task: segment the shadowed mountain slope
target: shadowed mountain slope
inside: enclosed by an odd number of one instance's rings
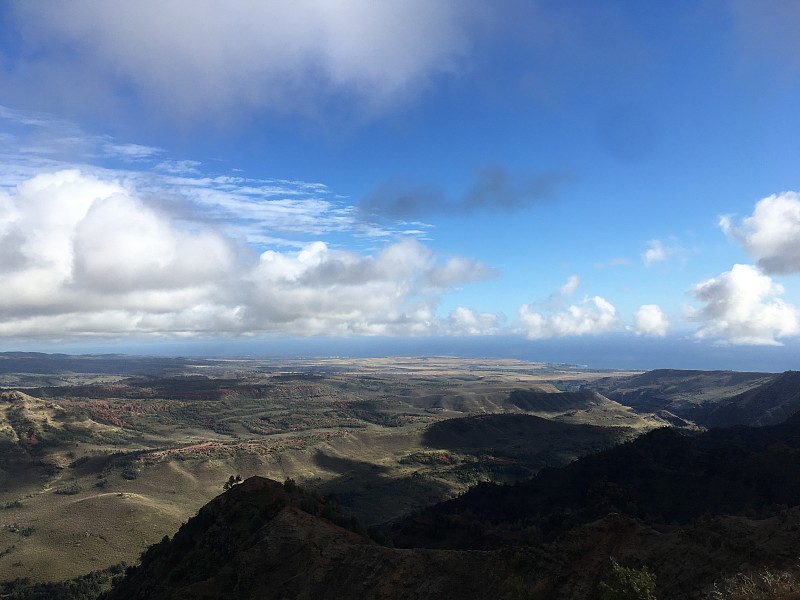
[[[730,426],[739,424],[750,425],[765,425],[778,423],[800,410],[800,372],[790,371],[780,374],[721,371],[687,371],[662,369],[626,377],[602,379],[589,384],[585,387],[598,392],[611,399],[631,407],[640,412],[656,412],[665,410],[679,417],[691,420],[706,427]]]
[[[478,455],[490,455],[505,463],[522,463],[532,474],[544,467],[567,464],[579,456],[594,453],[636,436],[633,430],[622,427],[605,427],[564,423],[526,414],[499,414],[495,415],[483,415],[440,421],[429,426],[423,435],[423,443],[427,446]]]
[[[509,397],[509,403],[527,412],[539,412],[560,413],[577,409],[585,409],[604,402],[608,402],[608,399],[595,392],[582,391],[576,392],[545,391],[534,389],[518,389],[512,391]]]
[[[722,427],[738,424],[746,424],[759,426],[780,423],[800,409],[800,371],[789,371],[778,375],[762,385],[737,395],[715,406],[704,419],[706,425],[712,427]]]
[[[185,600],[299,598],[335,599],[349,597],[372,598],[486,598],[511,597],[511,588],[517,584],[499,556],[457,551],[399,550],[382,547],[363,535],[336,525],[322,514],[336,520],[340,518],[320,501],[296,488],[258,477],[252,477],[211,502],[179,530],[172,540],[165,539],[142,555],[142,563],[106,596],[106,600],[118,600],[136,598]]]
[[[656,527],[615,512],[571,529],[554,541],[543,544],[516,543],[507,549],[484,551],[385,548],[316,514],[320,505],[298,491],[256,476],[209,503],[170,540],[166,539],[146,551],[139,567],[130,571],[107,596],[106,600],[134,599],[265,600],[289,598],[442,599],[550,600],[599,599],[598,583],[608,576],[611,556],[634,568],[645,564],[657,574],[659,600],[708,598],[714,582],[741,571],[754,575],[766,565],[775,570],[792,568],[797,561],[800,508],[785,509],[766,519],[707,515],[685,526]]]
[[[713,430],[694,436],[666,428],[652,431],[632,441],[577,461],[561,469],[545,469],[531,480],[511,486],[481,484],[460,497],[430,508],[395,525],[392,536],[396,544],[405,547],[466,548],[481,549],[500,547],[525,541],[541,541],[557,537],[572,528],[592,521],[613,512],[624,513],[653,525],[664,525],[686,523],[705,514],[722,514],[755,516],[772,514],[782,507],[800,505],[800,415],[796,415],[783,424],[758,428],[740,427]]]

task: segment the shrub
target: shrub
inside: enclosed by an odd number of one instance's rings
[[[598,585],[602,600],[656,600],[655,592],[656,584],[656,576],[645,567],[638,569],[621,566],[612,557],[611,561],[612,571],[609,577]]]
[[[238,475],[231,475],[227,481],[223,485],[223,490],[226,491],[234,487],[242,482],[242,476],[237,474]]]
[[[57,488],[56,487],[55,493],[61,495],[74,495],[80,493],[83,489],[77,484],[71,484]]]
[[[800,582],[794,573],[787,571],[776,571],[765,569],[756,575],[751,574],[739,573],[720,582],[715,583],[712,590],[705,596],[709,600],[772,600],[783,597],[787,594],[800,590]]]
[[[122,470],[121,475],[124,479],[129,480],[135,480],[138,476],[138,471],[135,467],[131,466],[127,466]]]

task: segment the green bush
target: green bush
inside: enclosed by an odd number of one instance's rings
[[[135,480],[138,476],[138,471],[135,467],[131,466],[127,466],[122,470],[121,475],[125,480]]]
[[[55,489],[55,493],[59,495],[74,495],[80,493],[82,490],[81,486],[73,483],[74,484],[69,484]]]
[[[656,576],[645,567],[638,569],[621,566],[612,557],[611,561],[612,571],[609,577],[598,585],[602,600],[656,600],[655,592],[656,584]]]

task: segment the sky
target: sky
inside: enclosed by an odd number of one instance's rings
[[[211,1],[8,0],[0,9],[0,350],[262,353],[481,353],[623,368],[683,367],[776,370],[797,368],[800,351],[800,49],[800,4],[792,0],[627,1],[461,0]]]

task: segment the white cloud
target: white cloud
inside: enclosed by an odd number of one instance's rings
[[[705,304],[696,317],[706,323],[695,333],[698,338],[720,338],[734,344],[779,345],[779,338],[800,334],[800,311],[792,305],[778,298],[784,291],[782,286],[773,282],[770,278],[752,265],[737,264],[729,271],[695,285],[691,292],[694,297]]]
[[[638,335],[661,337],[665,336],[669,327],[669,322],[663,310],[657,304],[647,304],[641,306],[636,312],[634,316],[635,324],[635,330]]]
[[[649,266],[657,262],[665,261],[667,257],[667,251],[661,241],[653,239],[649,241],[647,250],[642,254],[642,258],[645,265]]]
[[[449,288],[459,283],[463,283],[471,281],[489,279],[495,277],[497,273],[485,265],[462,257],[454,257],[449,259],[442,265],[434,269],[429,273],[428,278],[429,284],[435,288]]]
[[[145,159],[148,159],[162,152],[161,149],[138,144],[120,144],[108,143],[105,148],[106,153],[110,156],[119,157],[125,160],[133,161]]]
[[[580,284],[580,278],[576,275],[571,275],[565,283],[565,284],[560,287],[558,291],[559,294],[565,296],[570,296],[576,291]]]
[[[111,99],[117,94],[114,85],[133,91],[149,105],[165,109],[178,118],[215,115],[220,119],[231,119],[237,110],[271,108],[286,111],[315,112],[318,98],[327,94],[347,94],[369,107],[380,106],[421,86],[432,74],[450,71],[469,48],[469,31],[477,20],[472,14],[475,5],[454,0],[386,0],[378,3],[367,0],[295,0],[291,2],[221,2],[214,0],[138,0],[134,2],[109,2],[101,0],[55,3],[28,0],[17,3],[13,15],[27,49],[36,48],[36,61],[27,62],[27,51],[6,58],[17,63],[5,73],[10,88],[35,79],[52,93],[56,89],[74,102],[84,93]],[[73,84],[80,75],[81,86]]]
[[[214,231],[187,231],[177,227],[164,215],[145,205],[138,199],[126,194],[116,194],[94,200],[90,209],[75,229],[72,240],[74,252],[72,275],[74,285],[96,290],[130,291],[154,289],[166,290],[211,283],[227,275],[234,266],[234,252],[228,241]]]
[[[460,335],[480,335],[493,334],[499,332],[499,321],[498,316],[492,313],[477,313],[473,310],[468,308],[459,306],[449,314],[449,325],[448,329],[451,334]]]
[[[533,311],[528,304],[522,306],[519,311],[520,320],[530,339],[541,339],[564,336],[577,336],[589,334],[598,334],[611,330],[617,322],[616,309],[613,305],[600,296],[585,299],[580,305],[572,305],[564,310],[546,315]]]
[[[452,320],[437,319],[434,311],[441,295],[463,284],[492,275],[483,264],[462,257],[438,258],[431,249],[414,239],[398,240],[368,254],[334,249],[321,241],[310,242],[293,251],[257,250],[258,243],[242,244],[219,223],[208,219],[198,204],[181,204],[181,210],[162,210],[151,197],[157,190],[148,187],[146,202],[134,179],[122,181],[72,169],[43,174],[24,181],[9,193],[0,190],[0,275],[5,289],[0,298],[0,336],[45,336],[53,338],[92,335],[233,335],[278,332],[302,335],[324,334],[407,335],[449,331]],[[454,322],[468,328],[467,313],[459,313]],[[475,316],[479,324],[487,322],[485,316]],[[271,214],[258,216],[263,223]]]
[[[190,160],[168,160],[160,163],[155,166],[155,169],[162,172],[173,175],[188,176],[200,174],[199,168],[202,164],[198,161]]]
[[[782,274],[800,272],[800,194],[793,192],[786,192],[776,195],[772,195],[759,201],[756,205],[752,215],[743,219],[737,226],[730,217],[725,216],[720,219],[720,225],[724,232],[732,237],[743,246],[746,251],[757,260],[758,264],[765,272],[773,274]]]
[[[671,236],[665,241],[654,239],[648,241],[646,250],[640,255],[645,266],[649,267],[657,263],[677,260],[681,264],[685,264],[691,252],[686,248],[680,245],[677,239]]]

